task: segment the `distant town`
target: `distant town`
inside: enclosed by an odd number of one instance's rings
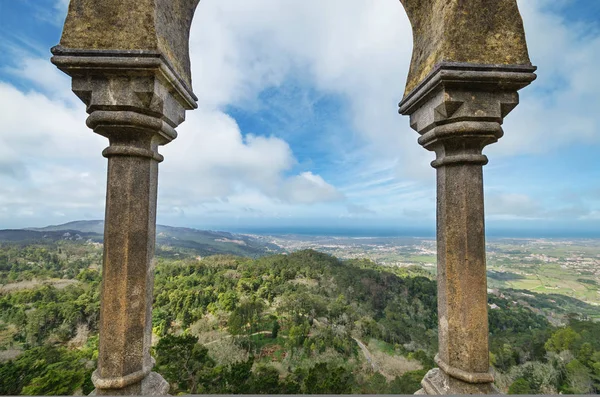
[[[488,239],[486,248],[487,254],[488,284],[491,290],[502,288],[522,289],[540,293],[565,295],[595,306],[600,305],[600,239],[530,239],[494,238]],[[343,259],[369,259],[381,265],[402,267],[417,266],[436,272],[436,242],[434,238],[380,237],[369,238],[333,237],[322,237],[291,235],[279,236],[263,236],[253,235],[254,238],[279,246],[283,251],[290,252],[306,249],[313,249],[330,254]]]

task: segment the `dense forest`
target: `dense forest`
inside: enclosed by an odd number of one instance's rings
[[[157,370],[171,383],[171,394],[236,393],[321,394],[325,393],[410,394],[419,389],[422,376],[434,365],[433,357],[437,349],[436,285],[430,273],[417,267],[403,268],[379,266],[367,260],[343,261],[312,250],[254,258],[221,255],[200,257],[192,249],[158,246],[153,313],[153,352]],[[26,395],[89,394],[93,389],[90,377],[97,360],[101,244],[91,241],[57,240],[42,242],[0,242],[0,394]],[[562,326],[554,326],[534,309],[537,300],[544,305],[550,304],[543,296],[528,298],[528,302],[513,300],[514,291],[507,291],[505,296],[490,295],[490,360],[496,376],[496,385],[503,393],[520,394],[557,393],[577,394],[600,393],[600,324],[589,321],[579,313],[565,313]],[[565,311],[557,300],[555,312]]]

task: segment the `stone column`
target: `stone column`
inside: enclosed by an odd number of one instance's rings
[[[494,378],[489,369],[488,320],[484,214],[484,199],[482,167],[489,161],[482,151],[485,146],[496,142],[503,134],[502,125],[504,117],[518,104],[518,90],[535,80],[535,66],[483,65],[459,63],[441,63],[413,90],[400,102],[400,114],[410,115],[411,127],[420,134],[419,143],[425,148],[436,153],[436,160],[431,164],[437,171],[437,216],[439,352],[435,359],[438,367],[427,374],[422,382],[422,394],[481,394],[498,393],[493,384]]]
[[[106,202],[98,367],[92,376],[96,395],[132,395],[166,394],[170,386],[159,374],[152,372],[153,360],[150,355],[151,338],[155,235],[158,165],[164,158],[158,153],[158,147],[168,143],[177,136],[174,128],[184,120],[185,110],[196,108],[196,99],[191,90],[174,72],[172,66],[156,51],[74,50],[58,46],[51,49],[54,55],[52,62],[73,78],[73,90],[87,106],[88,117],[87,124],[93,131],[108,138],[110,145],[102,153],[108,160],[108,173]]]

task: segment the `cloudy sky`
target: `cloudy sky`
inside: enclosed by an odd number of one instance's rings
[[[342,229],[434,231],[435,221],[435,172],[429,165],[434,155],[417,145],[417,134],[408,127],[408,119],[397,114],[397,105],[403,93],[413,43],[409,23],[398,0],[201,0],[191,32],[191,52],[194,90],[199,98],[199,110],[187,113],[187,121],[178,128],[179,137],[160,151],[166,158],[160,169],[158,222],[162,224],[232,230]],[[600,61],[600,2],[587,0],[519,0],[534,64],[539,67],[537,82],[521,92],[521,104],[505,121],[505,138],[485,150],[491,162],[485,169],[486,214],[489,234],[600,234],[600,79],[597,72]],[[51,65],[49,48],[58,43],[68,0],[0,0],[0,229],[63,223],[79,219],[101,219],[104,214],[106,160],[100,155],[108,142],[85,127],[85,108],[70,91],[70,80]]]

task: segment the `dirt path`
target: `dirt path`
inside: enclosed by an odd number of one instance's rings
[[[368,349],[361,341],[356,338],[352,337],[361,349],[367,361],[372,367],[373,371],[379,372],[379,368]]]
[[[4,284],[5,285],[0,284],[0,293],[3,293],[17,291],[31,289],[33,289],[43,285],[49,285],[53,286],[58,289],[63,289],[70,285],[79,283],[79,280],[67,279],[47,279],[43,280],[34,279],[12,283]]]
[[[232,338],[234,336],[232,335],[227,335],[227,336],[204,344],[204,346],[207,346],[215,343],[224,339]],[[270,334],[273,332],[269,331],[260,331],[251,334],[248,336],[252,336],[262,334]],[[281,335],[280,336],[280,337],[284,338],[287,336]]]

